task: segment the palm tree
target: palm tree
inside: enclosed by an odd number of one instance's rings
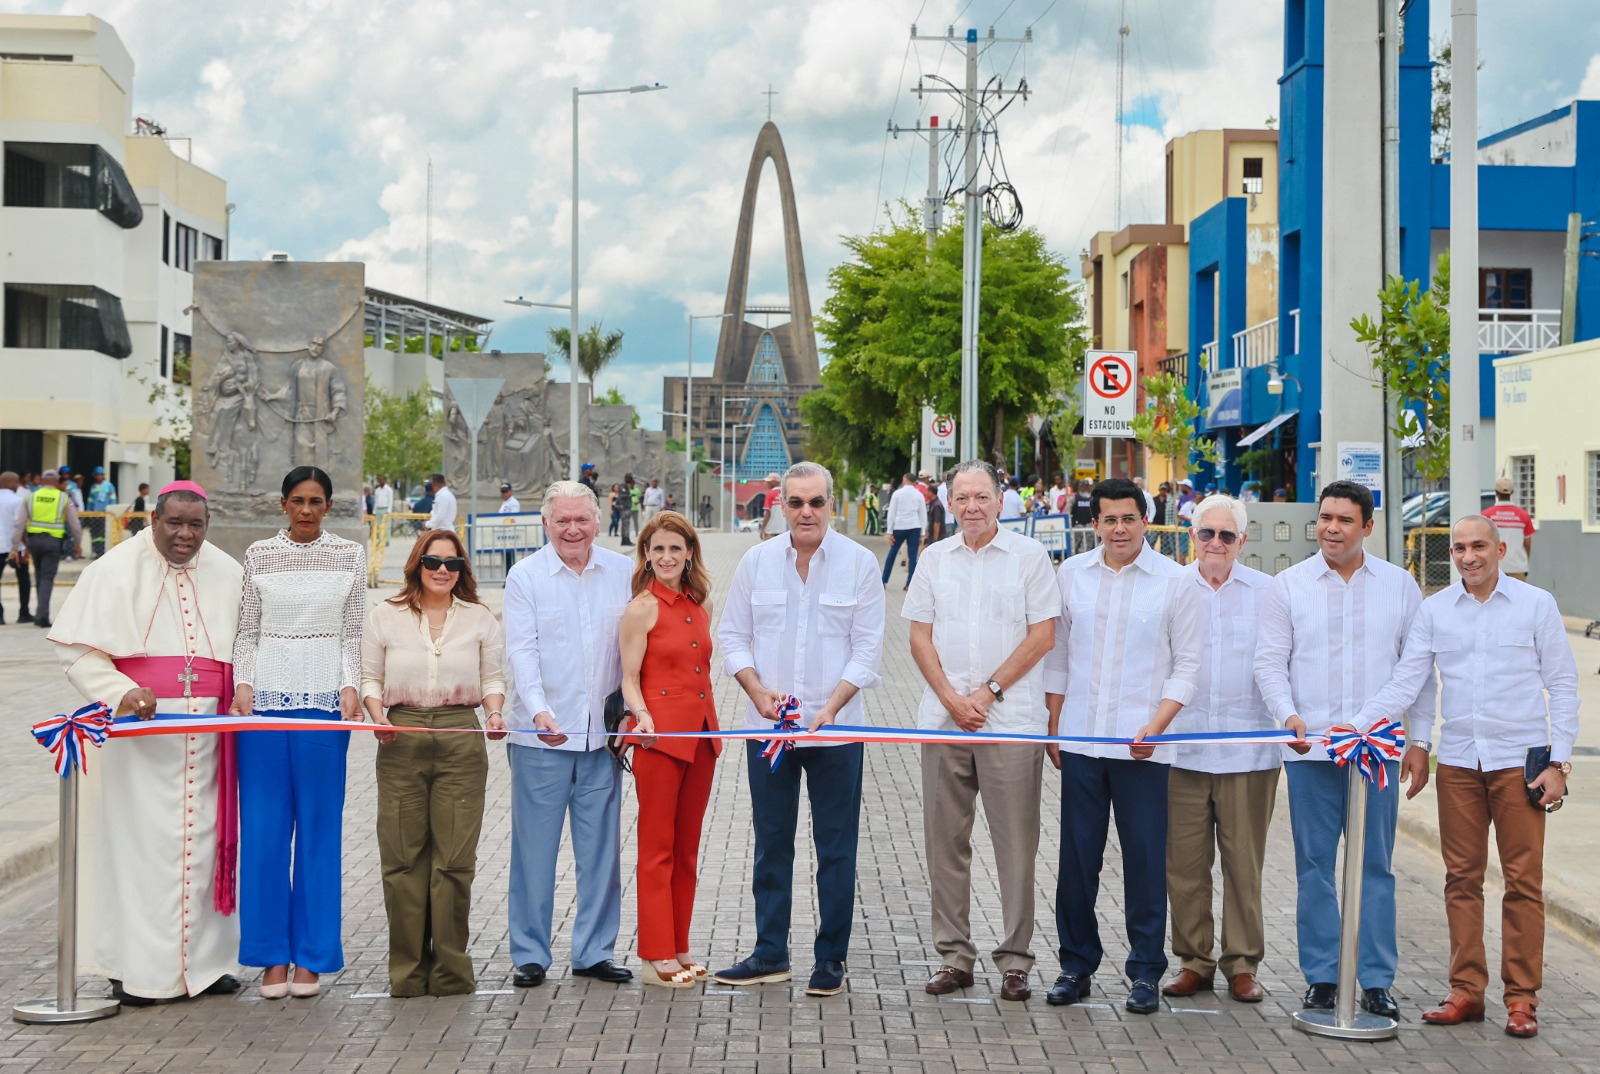
[[[595,322],[580,334],[578,353],[578,366],[593,388],[598,373],[619,355],[625,333],[619,330],[603,334],[603,323]],[[548,330],[548,338],[558,354],[570,362],[570,330],[565,327],[553,327]]]

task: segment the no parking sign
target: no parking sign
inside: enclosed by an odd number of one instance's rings
[[[1112,437],[1133,437],[1131,421],[1135,413],[1137,394],[1134,390],[1137,353],[1132,351],[1091,351],[1087,352],[1085,362],[1084,429],[1085,436]]]

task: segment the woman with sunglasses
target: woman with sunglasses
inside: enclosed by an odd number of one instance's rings
[[[320,975],[342,970],[341,915],[342,886],[341,851],[348,731],[257,731],[240,734],[237,748],[241,828],[239,874],[240,963],[265,968],[260,988],[263,999],[317,995]],[[331,478],[320,468],[300,465],[284,476],[280,502],[287,524],[277,536],[252,544],[245,555],[243,600],[233,656],[236,691],[230,712],[323,721],[358,721],[361,632],[366,609],[367,554],[363,545],[323,531],[322,522],[334,504]]]
[[[657,732],[719,731],[712,688],[710,583],[695,529],[681,513],[663,511],[647,523],[638,537],[638,564],[632,577],[633,598],[622,615],[619,640],[623,698],[636,720],[637,745],[632,762],[639,804],[637,877],[639,918],[639,952],[645,984],[687,989],[709,973],[688,955],[690,921],[694,904],[701,830],[721,743],[717,739],[659,738]]]
[[[484,735],[403,732],[377,731],[378,842],[389,932],[390,995],[399,997],[471,994],[475,989],[474,966],[467,952],[469,909],[484,808],[488,766]],[[480,730],[475,709],[483,706],[491,738],[503,738],[504,650],[499,620],[478,598],[475,580],[460,537],[448,530],[428,530],[418,538],[406,562],[402,592],[371,609],[362,638],[362,702],[375,725],[466,731]]]

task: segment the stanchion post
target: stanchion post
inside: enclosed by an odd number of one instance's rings
[[[1356,763],[1346,764],[1348,778],[1337,991],[1335,1010],[1301,1010],[1292,1015],[1294,1027],[1302,1032],[1340,1039],[1373,1041],[1391,1039],[1398,1035],[1398,1021],[1357,1009],[1358,981],[1358,951],[1364,863],[1368,784]]]
[[[77,871],[77,817],[79,773],[74,769],[69,769],[67,776],[60,781],[58,868],[58,918],[56,988],[55,998],[24,1001],[13,1007],[13,1020],[26,1024],[60,1024],[92,1021],[112,1016],[120,1012],[120,1002],[115,999],[93,999],[80,1002],[76,995]]]

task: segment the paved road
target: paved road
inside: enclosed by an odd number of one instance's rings
[[[1421,1027],[1416,1015],[1443,992],[1447,947],[1437,853],[1424,843],[1402,839],[1397,855],[1403,963],[1396,991],[1406,1017],[1399,1040],[1378,1045],[1346,1045],[1305,1036],[1289,1028],[1301,986],[1294,962],[1292,853],[1283,801],[1272,833],[1265,879],[1269,949],[1262,979],[1272,995],[1253,1007],[1207,995],[1145,1018],[1121,1010],[1127,984],[1108,971],[1097,977],[1095,1004],[1063,1009],[1047,1007],[1041,992],[1053,975],[1053,893],[1059,830],[1047,824],[1039,863],[1036,999],[1019,1006],[998,1001],[999,978],[980,963],[977,986],[943,1002],[921,992],[932,965],[916,754],[911,747],[881,747],[869,755],[856,928],[847,993],[821,1002],[802,995],[814,901],[804,886],[796,894],[798,982],[752,989],[665,990],[608,986],[569,976],[564,941],[573,912],[573,872],[564,854],[559,875],[557,965],[544,987],[511,991],[506,926],[509,784],[504,762],[494,761],[473,917],[479,996],[395,1001],[384,995],[386,943],[375,841],[371,742],[358,740],[351,752],[346,830],[345,935],[347,967],[316,1000],[263,1002],[249,993],[127,1012],[104,1023],[53,1028],[0,1024],[0,1072],[267,1071],[519,1071],[530,1066],[632,1074],[649,1071],[787,1072],[794,1071],[1302,1071],[1593,1071],[1600,1067],[1600,981],[1593,950],[1557,929],[1549,935],[1541,1037],[1526,1043],[1503,1036],[1498,1020],[1450,1030]],[[693,949],[720,966],[748,952],[754,937],[748,891],[751,842],[743,768],[731,756],[721,764],[708,814]],[[41,645],[25,628],[5,628],[0,665],[12,687],[0,730],[0,806],[9,822],[14,805],[54,792],[42,754],[16,745],[25,723],[70,701]],[[0,905],[0,997],[8,1002],[53,991],[53,883],[41,878],[10,890]],[[920,682],[910,658],[898,580],[892,588],[884,687],[868,696],[873,718],[882,723],[911,723]],[[974,931],[980,950],[998,933],[998,898],[980,822],[974,885]],[[1111,850],[1100,905],[1110,968],[1121,963],[1120,880]],[[750,537],[711,537],[707,559],[723,586]],[[631,959],[636,894],[628,877],[619,954]],[[736,683],[720,680],[721,711],[734,713]],[[1045,816],[1060,815],[1059,787],[1047,781]],[[1551,872],[1575,866],[1553,850]],[[1491,914],[1490,952],[1498,950],[1497,915]],[[634,826],[629,794],[623,820],[625,834]],[[104,982],[84,980],[85,993],[103,993]],[[624,861],[634,859],[633,839],[626,835]],[[802,876],[812,853],[802,839]],[[1550,830],[1565,833],[1565,811]]]

